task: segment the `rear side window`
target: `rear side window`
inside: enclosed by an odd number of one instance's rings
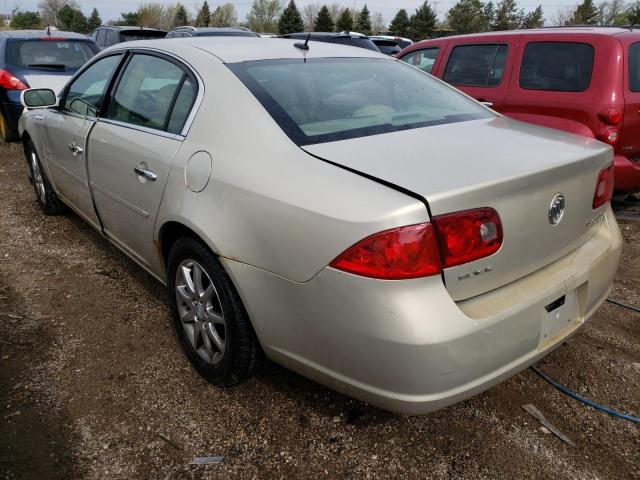
[[[531,42],[525,48],[520,73],[519,86],[524,89],[554,91],[579,92],[585,91],[589,86],[593,68],[594,50],[591,45],[582,43],[562,42]]]
[[[99,45],[104,47],[105,46],[106,38],[106,30],[104,29],[99,29],[96,37],[96,41]]]
[[[181,129],[186,119],[185,114],[176,113],[176,117],[171,123],[171,113],[179,98],[181,100],[178,109],[186,110],[183,104],[193,102],[180,97],[180,92],[185,91],[184,96],[194,95],[194,86],[182,88],[188,77],[182,68],[171,62],[154,56],[139,54],[133,57],[127,66],[115,91],[110,109],[109,119],[160,130],[168,130],[170,126],[175,129]]]
[[[108,30],[107,33],[107,37],[106,44],[109,46],[119,43],[119,32],[115,30]]]
[[[402,57],[401,60],[428,73],[431,73],[439,52],[439,47],[429,48],[421,50],[415,50]]]
[[[640,91],[640,43],[635,43],[629,46],[629,58],[628,62],[629,62],[628,68],[629,72],[629,86],[631,91],[638,92]]]
[[[502,44],[483,44],[479,45],[464,45],[455,47],[450,56],[445,70],[444,77],[445,81],[454,85],[473,86],[485,86],[490,87],[499,85],[504,73],[505,66],[508,47]]]
[[[51,40],[26,40],[24,41],[10,41],[7,45],[7,63],[22,68],[31,68],[64,71],[68,69],[75,71],[82,66],[97,53],[92,42],[67,40],[63,41]]]

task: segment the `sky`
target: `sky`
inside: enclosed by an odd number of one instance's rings
[[[399,9],[404,8],[410,15],[422,1],[420,0],[315,0],[308,1],[297,0],[296,4],[300,10],[306,3],[324,3],[328,4],[337,3],[350,8],[355,7],[359,11],[366,2],[368,8],[372,13],[377,12],[382,13],[388,25]],[[117,19],[122,11],[135,11],[139,3],[150,1],[168,4],[176,3],[178,0],[104,0],[100,1],[82,0],[77,0],[85,14],[89,14],[94,7],[98,8],[104,22]],[[538,4],[542,4],[547,19],[553,16],[558,9],[563,9],[576,5],[580,0],[519,0],[519,6],[527,11],[534,9]],[[0,9],[6,13],[18,6],[23,10],[37,10],[37,6],[40,0],[0,0]],[[429,0],[432,6],[437,11],[439,18],[443,19],[449,9],[454,4],[456,0]],[[243,20],[250,9],[252,0],[230,1],[235,5],[239,20]],[[202,0],[180,0],[184,5],[195,13],[196,6],[202,3]],[[212,9],[219,4],[226,3],[225,0],[207,0]]]

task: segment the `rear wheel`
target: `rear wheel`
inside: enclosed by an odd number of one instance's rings
[[[239,296],[227,274],[218,260],[203,244],[191,238],[184,238],[177,241],[171,249],[168,259],[168,285],[174,325],[188,358],[199,372],[210,382],[221,387],[231,386],[240,383],[248,378],[257,366],[260,355],[260,347],[256,336]]]
[[[30,173],[30,180],[33,186],[37,201],[42,211],[47,215],[57,215],[65,212],[66,208],[54,191],[44,171],[32,141],[29,139],[25,144],[25,154]]]

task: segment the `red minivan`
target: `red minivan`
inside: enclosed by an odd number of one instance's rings
[[[516,119],[598,139],[613,146],[615,167],[615,187],[617,191],[632,193],[640,191],[640,30],[604,27],[563,27],[514,31],[481,33],[428,40],[410,45],[397,54],[398,58],[444,80],[480,101],[490,102],[495,110]]]

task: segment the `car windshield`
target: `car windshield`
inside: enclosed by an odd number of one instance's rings
[[[251,91],[290,138],[299,145],[320,143],[442,124],[493,117],[492,113],[470,99],[428,75],[399,61],[371,58],[323,58],[309,59],[266,60],[235,63],[227,65]]]
[[[23,68],[36,68],[52,70],[77,70],[98,52],[93,49],[93,45],[86,41],[62,40],[44,40],[32,40],[10,41],[7,46],[7,64]]]

